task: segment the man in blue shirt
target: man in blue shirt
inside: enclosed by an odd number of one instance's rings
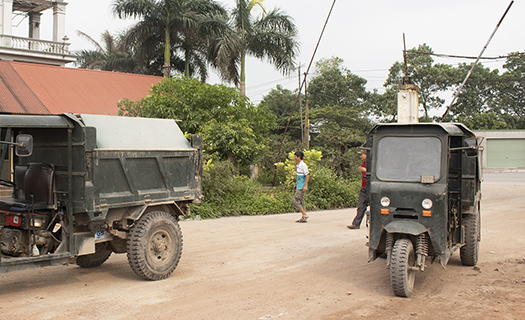
[[[294,187],[296,191],[293,198],[293,202],[295,209],[300,211],[302,215],[300,219],[295,221],[301,223],[307,223],[308,215],[306,214],[304,196],[306,192],[309,179],[309,173],[307,165],[303,162],[304,153],[300,151],[296,151],[294,155],[295,161],[297,163],[296,168],[297,176],[296,183]]]

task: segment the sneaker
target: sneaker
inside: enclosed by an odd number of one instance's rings
[[[358,226],[351,224],[353,225],[348,225],[347,228],[352,229],[360,229],[360,226]]]

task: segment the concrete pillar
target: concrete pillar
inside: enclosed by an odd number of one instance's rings
[[[418,107],[419,103],[418,99],[417,86],[413,84],[399,84],[398,101],[398,123],[419,123],[418,111]]]
[[[59,0],[53,3],[53,42],[62,42],[65,35],[65,25],[66,11],[66,7],[67,3],[63,2],[63,0]]]
[[[13,0],[0,0],[0,33],[3,35],[7,35],[11,36],[12,34],[12,22]]]
[[[40,27],[41,17],[42,13],[38,12],[33,12],[29,14],[29,38],[36,39],[40,39]]]

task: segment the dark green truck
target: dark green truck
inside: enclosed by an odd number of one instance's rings
[[[366,146],[368,158],[367,177],[367,192],[370,204],[369,262],[380,256],[386,256],[386,264],[390,271],[391,285],[396,296],[408,297],[412,292],[416,271],[424,271],[427,257],[440,262],[444,268],[451,255],[459,248],[461,260],[464,265],[472,266],[477,263],[479,252],[480,230],[481,170],[478,142],[474,134],[464,125],[457,123],[422,123],[418,124],[387,124],[377,125],[368,136]]]
[[[202,173],[202,137],[195,135],[188,141],[173,120],[71,114],[53,115],[5,115],[0,115],[0,160],[1,184],[9,190],[8,195],[0,198],[0,221],[1,243],[0,273],[39,267],[75,262],[82,267],[96,267],[105,262],[112,253],[127,253],[129,264],[135,273],[144,279],[155,280],[164,279],[173,273],[180,259],[182,247],[182,236],[178,223],[179,217],[189,214],[189,203],[198,202],[202,199],[201,181]]]

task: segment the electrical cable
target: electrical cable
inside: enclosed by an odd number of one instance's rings
[[[514,2],[515,1],[511,1],[509,5],[490,36],[487,42],[481,51],[476,60],[473,64],[464,80],[459,87],[453,97],[452,100],[445,111],[441,117],[441,120],[445,119],[444,118],[448,113],[454,103],[458,97],[462,89],[467,81],[484,52],[490,42],[510,9]]]
[[[408,53],[410,53],[418,55],[427,55],[439,57],[455,58],[466,59],[478,59],[478,57],[464,56],[459,55],[443,54],[429,53],[423,52],[419,52],[412,50],[407,50]],[[520,52],[512,54],[495,57],[479,57],[480,60],[493,60],[504,59],[517,56],[524,55],[525,53]]]
[[[325,30],[333,9],[336,2],[336,0],[333,0],[333,2],[330,9],[326,19],[320,35],[313,53],[310,61],[303,81],[302,81],[297,94],[296,99],[289,118],[287,122],[279,148],[276,162],[280,161],[279,160],[281,151],[288,128],[292,118],[292,116],[296,108],[302,89],[305,84],[306,80],[306,76],[307,76],[313,62],[316,53]],[[276,175],[277,171],[274,172],[274,177],[272,185],[275,186],[276,179]]]

